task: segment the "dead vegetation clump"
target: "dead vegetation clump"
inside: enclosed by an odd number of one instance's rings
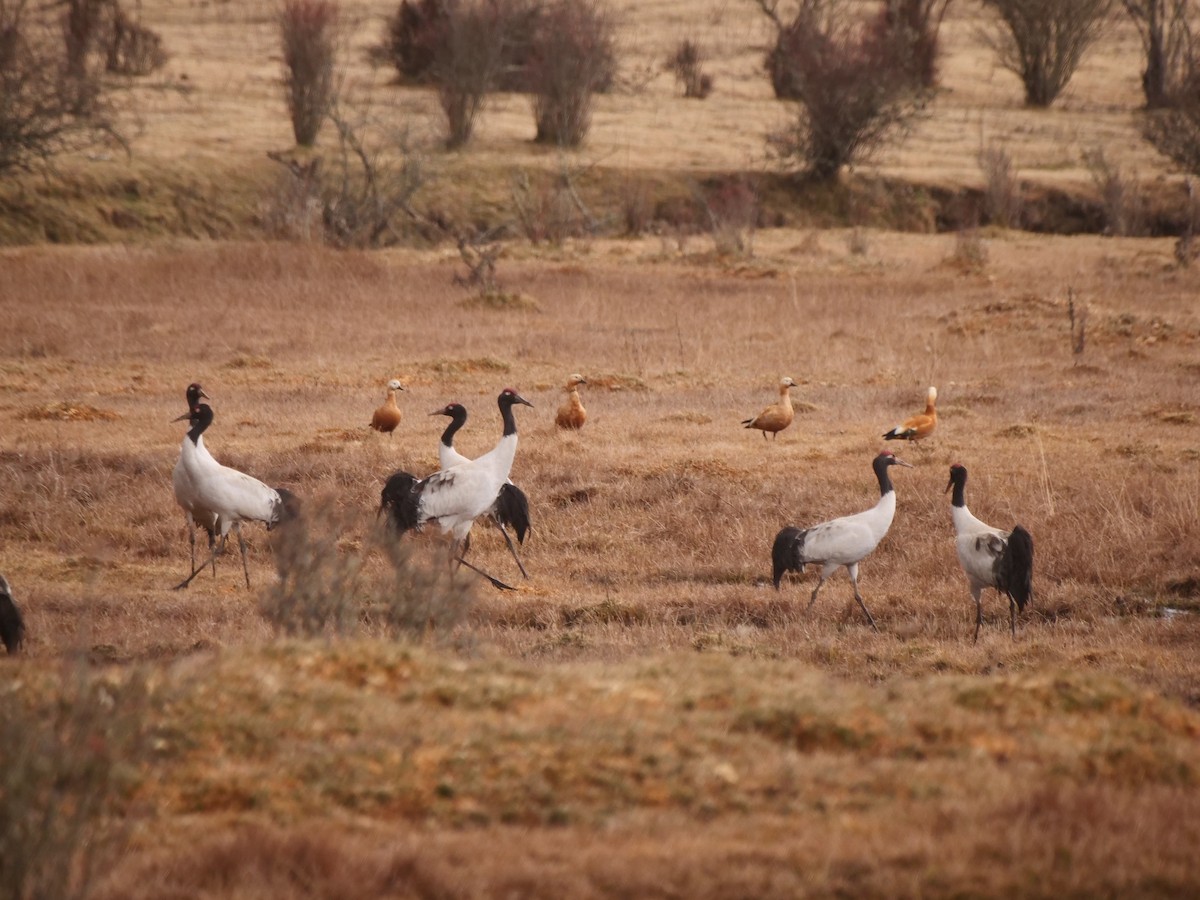
[[[278,526],[270,541],[279,578],[264,591],[259,602],[259,612],[279,634],[304,637],[346,637],[359,634],[413,638],[434,632],[447,633],[467,618],[474,597],[465,577],[452,574],[450,561],[437,553],[432,564],[422,564],[413,559],[412,538],[402,538],[390,532],[380,521],[364,528],[358,516],[347,515],[327,501],[308,505],[297,518]],[[345,547],[346,534],[363,534],[355,547]]]
[[[145,673],[134,671],[118,676],[92,671],[81,661],[64,668],[56,679],[25,677],[8,680],[3,693],[4,714],[0,718],[0,801],[0,874],[6,894],[15,897],[83,898],[92,895],[96,881],[122,857],[131,828],[122,820],[151,756],[150,738],[158,711],[155,694]]]

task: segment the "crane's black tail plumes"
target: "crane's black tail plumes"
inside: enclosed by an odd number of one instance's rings
[[[516,533],[519,544],[523,544],[526,535],[530,529],[529,507],[527,497],[522,490],[512,483],[506,483],[501,489],[497,499],[496,508],[497,519],[502,526],[512,528]]]
[[[277,526],[285,525],[298,521],[302,514],[302,507],[300,499],[292,492],[286,488],[278,487],[274,489],[280,498],[273,508],[271,521],[267,523],[267,529],[271,530]]]
[[[386,511],[389,523],[399,531],[404,532],[416,528],[419,493],[416,488],[419,482],[415,476],[408,472],[397,471],[388,478],[381,492],[380,506],[377,515]]]
[[[19,609],[11,595],[7,580],[0,576],[0,638],[3,642],[9,654],[15,654],[20,650],[25,634],[25,628],[22,616]]]
[[[1013,528],[1000,561],[997,576],[998,587],[1016,603],[1019,610],[1023,610],[1033,597],[1032,577],[1033,571],[1033,543],[1029,532],[1018,524]]]
[[[772,552],[774,586],[778,591],[783,574],[789,571],[802,572],[805,564],[802,553],[806,531],[790,526],[781,530],[777,535],[774,542]]]

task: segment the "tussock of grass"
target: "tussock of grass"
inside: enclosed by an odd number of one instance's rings
[[[115,411],[97,408],[86,404],[78,404],[67,401],[58,401],[41,406],[27,409],[19,413],[19,418],[28,421],[94,422],[101,421],[114,421],[121,418]]]

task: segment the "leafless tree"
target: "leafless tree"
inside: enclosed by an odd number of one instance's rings
[[[868,158],[872,152],[905,131],[922,111],[933,93],[910,76],[909,60],[893,42],[877,40],[878,33],[862,21],[851,18],[842,0],[803,0],[790,23],[780,18],[775,0],[758,0],[760,8],[776,25],[779,37],[765,60],[778,96],[799,100],[797,111],[788,126],[769,137],[769,145],[784,162],[800,161],[814,180],[835,179],[843,166]]]
[[[278,21],[282,46],[287,103],[296,143],[301,146],[312,146],[334,101],[338,6],[331,0],[286,0],[280,9]]]
[[[998,20],[984,35],[997,54],[1000,65],[1017,75],[1023,83],[1026,105],[1041,108],[1051,105],[1070,81],[1087,49],[1101,36],[1109,20],[1113,0],[983,0],[984,5],[996,13]]]
[[[26,0],[0,0],[0,173],[15,169],[30,170],[50,165],[56,156],[106,142],[124,143],[117,125],[117,115],[99,70],[86,56],[76,58],[64,38],[57,10]]]
[[[447,146],[454,148],[467,143],[472,135],[475,120],[489,92],[494,90],[505,61],[506,23],[507,4],[502,0],[468,0],[449,8],[444,18],[440,20],[438,37],[434,45],[430,73],[437,86],[439,100],[446,116],[448,128]]]
[[[1154,109],[1170,106],[1196,64],[1194,42],[1191,30],[1192,0],[1122,0],[1122,5],[1137,29],[1145,51],[1145,69],[1143,73],[1143,87],[1147,108]]]
[[[534,39],[526,69],[526,82],[532,95],[538,142],[573,148],[582,143],[590,127],[593,96],[611,83],[614,76],[616,53],[616,25],[612,14],[597,0],[554,0],[543,12]]]

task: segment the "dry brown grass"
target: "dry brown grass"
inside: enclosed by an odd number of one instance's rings
[[[0,568],[16,589],[29,627],[25,658],[0,662],[6,684],[45,683],[79,649],[104,670],[148,672],[163,705],[152,715],[154,758],[127,807],[132,850],[97,887],[100,897],[793,896],[1193,895],[1197,890],[1200,599],[1200,323],[1195,272],[1176,266],[1171,240],[1036,237],[1006,229],[909,236],[871,227],[879,220],[932,229],[921,190],[901,198],[862,178],[843,195],[811,196],[813,222],[841,219],[852,229],[757,229],[752,255],[721,257],[682,231],[654,238],[506,247],[501,301],[473,302],[456,283],[456,250],[333,253],[310,245],[192,242],[0,251]],[[537,407],[518,411],[522,440],[513,478],[530,496],[534,526],[516,595],[478,587],[463,624],[407,623],[421,636],[396,644],[371,620],[310,643],[279,639],[257,610],[276,574],[266,533],[250,526],[252,591],[245,591],[236,556],[173,593],[187,566],[187,537],[170,489],[187,383],[202,381],[218,416],[206,441],[219,460],[294,491],[340,526],[321,548],[364,564],[362,584],[379,582],[390,564],[371,548],[371,515],[388,472],[431,472],[444,419],[424,414],[456,399],[472,413],[456,444],[473,456],[496,440],[496,393],[513,385]],[[143,123],[134,160],[80,161],[70,183],[5,197],[0,235],[40,231],[57,240],[149,233],[208,237],[249,231],[274,173],[264,154],[291,144],[278,78],[274,2],[183,5],[146,0],[143,20],[163,35],[172,60],[157,82],[140,88]],[[703,104],[684,102],[666,72],[638,92],[599,97],[587,147],[566,161],[535,147],[527,98],[497,96],[465,153],[433,160],[447,205],[460,190],[503,209],[513,172],[576,170],[583,193],[636,184],[648,208],[676,181],[688,193],[711,172],[764,172],[763,138],[781,116],[759,64],[770,29],[751,4],[619,1],[624,50],[655,65],[685,36],[702,44],[718,88]],[[1094,191],[1083,153],[1094,149],[1145,185],[1167,172],[1139,138],[1130,112],[1141,103],[1137,35],[1119,25],[1050,113],[1021,110],[1019,84],[978,49],[979,3],[953,3],[944,30],[943,92],[910,141],[884,154],[874,172],[940,188],[981,187],[980,150],[1001,144],[1017,163],[1027,215],[1038,219],[1046,190]],[[881,631],[869,631],[841,572],[806,614],[813,573],[770,589],[768,548],[776,530],[863,509],[876,498],[869,463],[885,430],[933,384],[939,386],[939,430],[928,447],[899,449],[917,467],[894,475],[900,504],[891,533],[861,568],[862,589]],[[1022,522],[1036,541],[1035,603],[1010,641],[1003,604],[989,593],[979,644],[971,644],[973,606],[953,551],[945,483],[950,463],[967,464],[972,511],[998,527]],[[393,88],[363,60],[392,4],[347,0],[350,76],[375,109],[415,126],[438,119],[431,91]],[[797,378],[795,423],[770,443],[736,424],[783,373]],[[552,425],[564,371],[588,377],[588,426],[564,435]],[[391,440],[366,428],[382,378],[403,380],[404,421]],[[497,535],[477,528],[472,559],[514,584],[518,573]],[[1085,351],[1074,353],[1067,297],[1087,310]],[[417,564],[438,564],[434,539],[413,541]]]
[[[148,662],[172,695],[158,724],[160,754],[142,789],[134,851],[104,887],[109,896],[292,896],[293,860],[311,861],[315,896],[505,893],[561,896],[1186,892],[1194,888],[1195,741],[1200,734],[1196,578],[1200,565],[1195,276],[1174,266],[1169,240],[1051,239],[985,231],[986,263],[974,272],[947,265],[957,238],[871,232],[868,254],[852,254],[842,236],[763,231],[750,261],[668,251],[655,239],[515,251],[504,275],[537,309],[463,307],[453,251],[358,254],[289,245],[237,244],[5,251],[0,338],[0,565],[25,605],[28,655],[9,670],[51,668],[81,645],[99,663]],[[245,591],[235,557],[175,594],[188,555],[182,517],[169,493],[185,385],[202,381],[218,415],[207,441],[216,457],[345,515],[340,552],[361,553],[382,480],[391,470],[432,471],[442,420],[424,413],[458,399],[472,415],[457,444],[474,456],[496,440],[496,393],[512,385],[537,405],[518,412],[522,438],[513,478],[530,495],[535,529],[522,554],[532,577],[512,596],[482,588],[465,626],[427,631],[420,650],[363,639],[281,644],[256,612],[259,593],[275,577],[265,533],[250,527],[252,591]],[[776,530],[866,508],[876,496],[869,465],[884,430],[932,384],[939,386],[941,425],[929,448],[900,448],[917,467],[895,475],[900,507],[890,535],[862,567],[862,588],[882,632],[868,630],[840,573],[806,615],[813,575],[770,589],[768,549]],[[989,594],[980,644],[971,645],[971,599],[954,557],[945,488],[949,464],[968,465],[971,509],[997,526],[1023,522],[1037,543],[1036,601],[1011,642],[1003,605]],[[768,444],[736,423],[783,372],[798,377],[796,423]],[[588,428],[565,436],[552,425],[564,370],[589,377]],[[365,428],[383,375],[402,377],[405,420],[390,440]],[[517,572],[495,533],[478,530],[474,560],[511,581]],[[1066,289],[1090,309],[1085,353],[1073,354]],[[112,415],[31,417],[29,410],[87,409]],[[230,835],[262,834],[261,849]]]

